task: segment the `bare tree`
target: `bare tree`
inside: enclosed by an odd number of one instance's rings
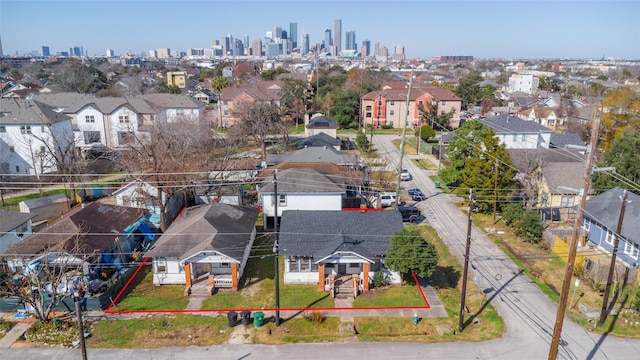
[[[265,102],[250,102],[252,103],[243,104],[240,109],[240,120],[237,126],[233,128],[233,134],[236,138],[247,137],[252,138],[261,149],[261,158],[266,161],[266,140],[270,137],[281,137],[285,143],[288,139],[288,130],[286,124],[282,121],[278,106],[274,104]]]
[[[87,270],[88,262],[95,254],[85,254],[82,247],[82,234],[79,232],[70,239],[65,235],[41,252],[41,256],[27,260],[22,258],[18,255],[7,255],[13,270],[1,277],[0,296],[18,298],[38,320],[46,321],[50,320],[50,314],[66,299],[74,296],[74,292],[82,292],[87,285],[84,276]]]

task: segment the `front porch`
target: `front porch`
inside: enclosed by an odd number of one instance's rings
[[[230,288],[236,292],[238,289],[238,272],[236,263],[230,263],[230,273],[224,273],[211,267],[211,263],[185,263],[184,269],[186,282],[184,296],[190,296],[196,293],[201,294],[205,294],[209,296],[213,295],[217,289],[224,288]]]

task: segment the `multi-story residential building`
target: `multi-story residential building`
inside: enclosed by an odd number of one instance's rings
[[[236,125],[240,117],[239,112],[244,104],[255,102],[265,102],[279,104],[281,86],[281,82],[277,81],[260,81],[260,82],[234,87],[230,87],[222,89],[219,101],[221,116],[221,126],[226,127]]]
[[[171,71],[167,72],[167,85],[170,86],[176,86],[182,89],[186,88],[187,78],[187,72],[185,71]]]
[[[411,128],[419,126],[424,120],[421,108],[427,108],[436,107],[439,114],[453,113],[448,126],[456,129],[459,125],[462,100],[453,94],[449,89],[426,85],[413,85],[409,97],[409,105],[407,109],[407,101],[408,83],[397,81],[383,84],[382,90],[374,91],[362,96],[361,101],[361,106],[364,125],[370,124],[375,128],[387,125],[402,129],[406,117],[406,125]]]
[[[4,99],[0,100],[0,172],[6,174],[38,175],[57,171],[71,160],[74,148],[71,118],[63,113],[59,109],[35,100],[13,99]]]
[[[168,58],[171,57],[171,52],[169,48],[158,48],[156,51],[156,57],[162,59]]]
[[[528,94],[533,94],[537,91],[539,83],[539,79],[535,76],[530,74],[512,74],[509,79],[508,92],[511,93],[518,92],[522,92]]]

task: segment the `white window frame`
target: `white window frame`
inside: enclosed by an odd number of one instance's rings
[[[127,115],[119,115],[119,123],[129,123],[129,116]]]
[[[615,240],[615,236],[616,236],[614,232],[608,229],[607,230],[605,238],[605,242],[610,245],[613,245]]]
[[[287,203],[287,198],[286,194],[278,194],[278,206],[281,206],[286,207]]]
[[[638,257],[640,250],[640,246],[628,240],[625,240],[624,254],[625,254],[635,259],[638,259]]]
[[[156,269],[157,273],[162,274],[166,274],[167,272],[167,262],[166,258],[158,258],[156,261]]]
[[[95,123],[95,116],[93,115],[85,115],[85,122],[88,123]]]
[[[586,218],[583,218],[583,229],[587,230],[585,231],[590,231],[590,226],[591,222],[590,219]]]

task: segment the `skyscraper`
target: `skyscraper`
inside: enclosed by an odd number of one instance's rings
[[[356,35],[355,31],[347,31],[345,35],[345,50],[357,50]]]
[[[294,47],[295,49],[298,45],[298,38],[297,27],[297,23],[293,22],[289,24],[289,38],[292,42],[293,49]]]
[[[248,35],[244,35],[243,38],[243,44],[245,48],[249,48],[250,46],[249,40],[249,36]]]
[[[262,41],[259,39],[254,39],[252,43],[252,56],[257,57],[261,57],[262,55]]]
[[[370,42],[369,40],[363,40],[361,46],[361,52],[362,56],[367,56],[371,55]]]
[[[276,39],[282,39],[282,28],[280,27],[275,27],[274,31],[273,32],[273,38]]]
[[[302,37],[302,46],[301,53],[302,57],[306,57],[309,51],[309,47],[310,41],[309,34],[303,34]]]
[[[106,49],[106,56],[110,58],[113,57],[115,57],[115,54],[114,50],[110,49]]]
[[[324,47],[325,50],[328,50],[331,45],[333,45],[331,34],[331,30],[330,29],[326,29],[325,32]]]
[[[47,46],[42,46],[42,53],[43,57],[49,57],[50,55],[50,48]]]
[[[337,54],[335,55],[338,55],[342,49],[341,45],[342,27],[342,20],[340,19],[335,19],[334,22],[334,38],[333,45],[335,45]]]

